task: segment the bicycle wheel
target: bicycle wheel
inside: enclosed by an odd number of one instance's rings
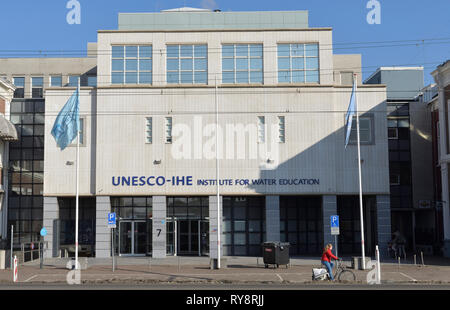
[[[356,280],[356,275],[350,270],[342,270],[339,274],[338,279],[339,281],[348,282],[352,282]]]

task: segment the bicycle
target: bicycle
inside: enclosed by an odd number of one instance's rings
[[[342,260],[338,260],[337,262],[336,260],[336,266],[334,274],[334,279],[336,279],[343,282],[349,282],[356,281],[356,276],[354,272],[348,269],[348,267],[342,263]],[[330,279],[329,273],[327,271],[327,277]]]

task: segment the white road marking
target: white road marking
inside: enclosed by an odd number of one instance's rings
[[[283,282],[284,281],[282,277],[278,274],[276,274],[280,280],[280,282]]]
[[[408,278],[414,282],[417,282],[417,280],[403,273],[399,272],[400,274]]]
[[[24,281],[22,282],[27,282],[37,277],[39,275],[35,275],[31,277]]]

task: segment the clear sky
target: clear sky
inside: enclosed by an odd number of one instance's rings
[[[13,50],[21,51],[23,55],[36,56],[36,50],[85,50],[87,42],[95,42],[97,37],[96,31],[100,29],[117,29],[118,12],[157,12],[161,10],[186,6],[213,9],[218,8],[224,11],[257,11],[308,10],[310,27],[333,27],[334,54],[362,54],[363,78],[367,77],[380,66],[404,65],[425,67],[425,84],[431,83],[432,79],[429,73],[450,57],[450,0],[378,0],[381,4],[381,25],[368,25],[366,17],[370,10],[365,7],[369,0],[254,0],[78,0],[81,5],[81,25],[69,25],[66,21],[66,16],[69,11],[66,7],[68,0],[1,0],[1,24],[3,28],[0,44],[0,57],[17,56],[17,52],[4,52]],[[34,51],[27,54],[23,50]]]

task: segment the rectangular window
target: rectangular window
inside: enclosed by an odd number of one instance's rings
[[[172,117],[166,117],[165,120],[165,127],[166,143],[172,143]]]
[[[258,116],[258,143],[265,143],[265,117],[263,116]]]
[[[152,142],[152,135],[153,137],[152,130],[152,117],[147,117],[146,120],[146,143],[151,144]]]
[[[388,128],[388,139],[398,139],[398,128]]]
[[[167,84],[207,84],[208,79],[207,74],[207,45],[167,45]]]
[[[278,83],[319,83],[319,44],[278,44]]]
[[[263,44],[224,44],[222,47],[222,82],[230,84],[249,84],[256,83],[263,84]]]
[[[285,117],[283,116],[278,116],[278,132],[279,130],[278,141],[280,143],[285,143]]]
[[[87,79],[87,86],[92,87],[97,87],[97,76],[88,76]]]
[[[76,75],[72,75],[70,76],[69,77],[69,81],[68,86],[71,87],[78,87],[80,79],[80,76]]]
[[[112,46],[112,55],[111,84],[152,84],[152,45],[141,45],[139,46]]]
[[[398,174],[390,174],[390,185],[400,185],[400,175]]]
[[[54,75],[49,79],[51,79],[50,83],[51,87],[62,87],[62,76],[58,75]]]
[[[373,144],[374,142],[374,138],[373,117],[369,116],[361,116],[359,117],[360,125],[360,143],[363,144]],[[356,116],[353,117],[353,118],[351,131],[349,141],[350,144],[356,144],[357,142],[357,131]]]
[[[43,77],[32,77],[32,98],[43,98]]]
[[[13,80],[14,85],[16,86],[16,89],[14,93],[14,98],[24,98],[25,79],[24,77],[14,77]]]

